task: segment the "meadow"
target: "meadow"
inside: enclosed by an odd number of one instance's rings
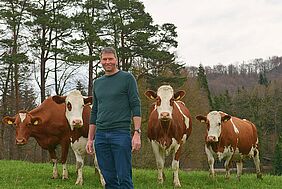
[[[102,188],[99,182],[98,174],[94,174],[94,168],[89,166],[85,166],[84,171],[84,186],[78,186],[74,185],[76,178],[75,165],[69,165],[69,180],[51,179],[52,169],[52,163],[33,163],[24,161],[6,160],[0,160],[0,188],[7,189],[50,189],[82,189],[80,188],[89,189],[102,189]],[[208,171],[180,171],[180,180],[183,188],[192,189],[253,189],[251,188],[260,189],[277,189],[282,188],[282,176],[275,176],[268,174],[263,174],[263,180],[257,180],[255,173],[247,173],[243,174],[240,181],[236,180],[236,175],[233,171],[230,180],[225,179],[222,173],[217,174],[215,179],[210,178]],[[157,174],[156,170],[148,169],[133,169],[133,176],[134,184],[136,189],[150,189],[173,188],[172,181],[172,171],[168,167],[165,171],[166,179],[163,185],[159,185],[156,178]],[[59,167],[59,174],[62,170],[61,164]]]

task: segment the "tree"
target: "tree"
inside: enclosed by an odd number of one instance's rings
[[[274,158],[273,162],[274,174],[277,175],[282,175],[282,163],[281,165],[282,159],[282,137],[280,136],[278,141],[275,147]]]
[[[204,68],[200,63],[198,70],[197,76],[197,80],[200,87],[201,88],[205,91],[207,95],[209,100],[209,104],[212,110],[214,107],[213,108],[213,104],[210,92],[208,85],[208,83]]]

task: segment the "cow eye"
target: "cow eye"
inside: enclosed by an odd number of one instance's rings
[[[68,101],[67,106],[68,111],[71,111],[72,110],[72,106],[70,102],[69,103]]]

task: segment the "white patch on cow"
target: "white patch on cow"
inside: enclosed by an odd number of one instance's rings
[[[248,155],[249,157],[253,158],[254,156],[254,154],[256,150],[256,148],[252,147]]]
[[[177,103],[178,102],[174,102],[180,112],[184,118],[185,125],[188,130],[189,127],[189,119],[182,111],[180,107]]]
[[[214,156],[216,156],[216,153],[212,150],[211,146],[207,147],[209,146],[205,145],[205,150],[207,157],[208,162],[210,169],[211,176],[213,177],[215,176],[214,163],[215,161]]]
[[[221,116],[219,112],[217,111],[213,111],[211,112],[207,115],[207,119],[208,119],[210,124],[210,128],[208,132],[208,137],[210,136],[215,137],[215,141],[213,142],[217,142],[219,137],[221,133]]]
[[[27,116],[27,113],[19,113],[21,123],[22,122],[23,122]]]
[[[164,85],[160,87],[159,86],[157,93],[161,100],[160,106],[157,107],[158,115],[159,119],[161,117],[161,113],[165,112],[169,113],[168,118],[172,119],[172,112],[173,108],[170,104],[170,99],[173,97],[174,93],[173,88],[169,85]]]
[[[229,145],[230,146],[225,146],[223,152],[217,152],[217,154],[219,161],[223,160],[224,159],[229,159],[229,157],[231,157],[234,152],[233,148]]]
[[[71,109],[70,111],[67,107],[66,109],[66,117],[72,130],[73,130],[75,125],[78,124],[80,126],[84,125],[83,124],[82,114],[84,106],[84,99],[80,91],[76,90],[74,90],[67,95],[66,100],[66,106],[68,106],[68,103],[72,104],[71,105]]]
[[[230,120],[233,126],[234,132],[238,134],[239,134],[239,130],[238,129],[234,123],[232,118],[232,116]]]
[[[181,140],[183,143],[184,145],[187,139],[187,134],[184,134]]]
[[[81,137],[77,140],[73,142],[75,143],[71,143],[71,146],[74,152],[76,157],[77,171],[77,177],[76,184],[82,185],[83,183],[83,174],[82,172],[84,164],[84,159],[86,155],[86,152],[85,147],[87,143],[87,138]]]

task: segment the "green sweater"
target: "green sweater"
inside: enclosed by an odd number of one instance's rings
[[[96,130],[109,130],[117,129],[126,130],[130,130],[131,120],[133,116],[141,116],[141,108],[137,85],[136,81],[132,74],[123,71],[119,71],[114,74],[109,76],[105,75],[101,77],[94,81],[93,88],[93,105],[91,113],[90,123],[96,125]]]

